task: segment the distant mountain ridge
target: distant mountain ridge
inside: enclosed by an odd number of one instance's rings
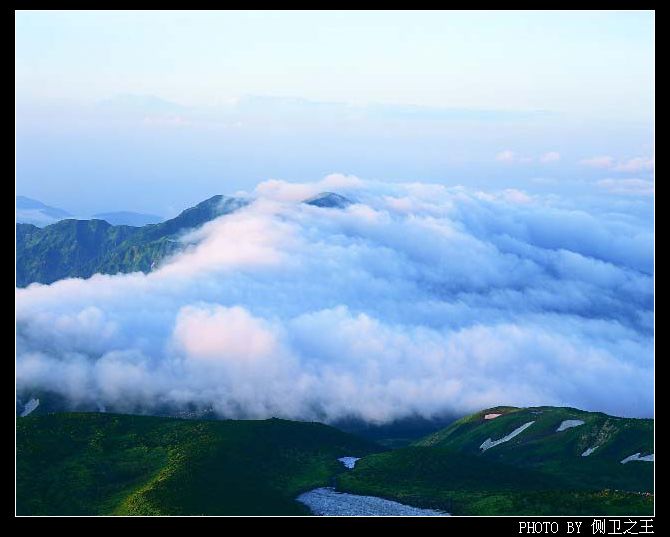
[[[345,208],[353,203],[351,200],[339,194],[331,192],[323,192],[305,200],[304,203],[315,206],[327,208]]]
[[[17,195],[16,198],[16,207],[20,209],[43,209],[51,211],[56,215],[66,216],[70,216],[69,212],[57,208],[51,207],[39,201],[25,196]]]
[[[178,236],[217,217],[237,210],[249,202],[241,199],[216,195],[186,210],[176,217],[161,223],[136,227],[124,225],[113,225],[103,219],[84,220],[66,219],[43,228],[28,224],[17,224],[16,231],[17,248],[16,263],[16,285],[23,288],[33,282],[50,283],[68,277],[89,277],[96,273],[110,274],[140,271],[147,273],[161,261],[181,248]]]
[[[70,213],[62,209],[47,205],[37,200],[24,196],[16,196],[16,223],[27,223],[39,226],[45,226],[66,218],[73,217]]]
[[[116,211],[114,212],[98,213],[93,215],[93,219],[99,219],[104,220],[113,225],[127,225],[139,227],[149,224],[157,224],[165,219],[157,215],[147,214],[128,211]]]
[[[17,195],[16,198],[16,223],[23,223],[32,224],[39,227],[43,227],[68,218],[75,218],[73,214],[65,210],[47,205],[38,200],[24,196]],[[121,210],[123,211],[111,211],[94,214],[90,219],[95,219],[104,220],[113,225],[127,225],[139,227],[149,224],[159,223],[165,219],[157,215]],[[81,220],[89,218],[76,217]]]
[[[32,224],[16,223],[16,287],[24,287],[34,282],[49,284],[63,278],[74,277],[87,278],[97,273],[107,274],[126,273],[140,271],[148,273],[164,259],[183,248],[178,238],[188,230],[196,228],[217,217],[234,212],[250,202],[246,199],[216,195],[184,211],[174,218],[158,223],[149,223],[139,226],[114,223],[135,218],[149,218],[153,216],[124,212],[98,214],[99,218],[80,220],[68,218],[42,228]],[[304,203],[324,208],[342,209],[352,203],[348,198],[332,192],[324,192],[304,201]]]

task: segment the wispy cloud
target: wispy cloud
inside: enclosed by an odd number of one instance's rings
[[[527,155],[519,155],[513,151],[508,149],[500,152],[496,155],[496,160],[500,162],[511,163],[528,164],[536,161],[535,157]],[[540,163],[545,164],[560,161],[560,153],[553,151],[549,151],[539,156],[537,159]]]
[[[614,171],[629,172],[634,172],[654,170],[654,163],[653,159],[644,157],[636,157],[623,162],[618,163],[612,168]]]
[[[615,194],[638,196],[653,196],[654,192],[654,186],[653,181],[645,180],[636,178],[620,179],[614,179],[610,178],[598,181],[597,185],[601,188]]]
[[[517,157],[516,156],[516,155],[513,151],[509,150],[503,150],[496,155],[496,160],[502,162],[510,163],[515,161]]]
[[[192,126],[196,124],[194,122],[184,117],[185,116],[167,114],[169,115],[145,116],[142,120],[143,124],[154,126],[164,126],[173,127]]]
[[[614,164],[614,158],[606,155],[597,156],[580,160],[580,164],[590,167],[607,169],[612,167]]]
[[[654,163],[653,159],[648,157],[637,157],[621,161],[617,161],[611,156],[598,156],[580,160],[580,164],[594,168],[607,169],[618,172],[632,172],[649,171],[653,170]]]
[[[545,163],[549,163],[556,162],[560,160],[560,153],[555,151],[551,151],[543,154],[540,158],[540,162]]]

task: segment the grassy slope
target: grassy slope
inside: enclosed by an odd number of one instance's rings
[[[89,277],[96,273],[113,274],[139,271],[148,272],[159,262],[177,251],[181,245],[175,240],[179,235],[220,215],[233,212],[244,204],[243,200],[217,195],[183,212],[174,218],[158,224],[150,224],[140,227],[120,225],[114,226],[103,220],[79,220],[69,219],[41,228],[28,224],[17,224],[16,282],[18,287],[24,287],[33,282],[50,283],[66,277]]]
[[[324,425],[277,420],[255,421],[203,421],[103,414],[55,414],[17,419],[17,509],[18,513],[63,514],[105,513],[140,514],[306,514],[306,508],[293,500],[299,492],[331,483],[336,474],[339,488],[352,492],[392,498],[412,505],[441,508],[456,514],[578,515],[583,514],[621,515],[652,514],[654,497],[631,492],[653,490],[653,464],[641,462],[620,465],[620,459],[638,451],[646,454],[652,450],[653,420],[630,420],[572,409],[543,407],[536,409],[503,408],[504,416],[484,422],[482,412],[463,419],[407,447],[377,454],[374,444]],[[478,446],[487,438],[498,439],[533,418],[537,422],[513,440],[482,453]],[[343,455],[366,455],[352,471],[343,472],[336,458]],[[554,432],[563,419],[584,419],[585,425],[558,433]],[[601,446],[590,457],[581,457],[583,447]]]
[[[126,226],[113,226],[102,220],[81,220],[67,219],[45,227],[39,228],[30,224],[17,224],[16,278],[18,287],[23,287],[34,281],[48,283],[66,277],[81,277],[90,276],[108,252],[115,250],[136,232],[137,228]]]
[[[469,416],[417,442],[411,447],[365,457],[354,470],[339,478],[339,487],[352,492],[379,495],[418,505],[442,508],[457,514],[613,514],[650,514],[653,510],[653,497],[634,493],[653,491],[653,464],[637,462],[621,465],[619,460],[636,452],[648,453],[653,451],[653,421],[616,418],[597,413],[586,413],[575,409],[543,407],[532,409],[501,407]],[[478,448],[487,438],[498,439],[531,420],[536,422],[514,439],[483,452]],[[564,419],[582,419],[586,424],[557,433],[556,428]],[[504,416],[491,420],[483,420],[484,413],[503,412]],[[582,451],[595,445],[601,445],[590,457],[581,457]]]
[[[336,458],[345,455],[361,455],[377,450],[373,444],[325,425],[281,420],[249,421],[206,421],[91,413],[70,413],[21,418],[17,422],[17,514],[307,514],[306,508],[293,500],[299,492],[330,483],[332,476],[343,470]]]

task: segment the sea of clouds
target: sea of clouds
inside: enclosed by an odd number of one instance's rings
[[[629,211],[614,202],[590,203],[529,195],[521,191],[484,192],[432,184],[387,184],[334,174],[310,185],[267,180],[250,193],[255,201],[238,212],[218,218],[183,238],[188,247],[151,274],[96,275],[87,280],[71,279],[16,290],[17,344],[16,380],[18,393],[53,391],[72,403],[122,411],[151,412],[164,406],[212,409],[220,416],[262,418],[271,416],[329,421],[355,417],[377,423],[410,416],[434,417],[477,410],[494,405],[564,405],[628,416],[653,415],[653,231],[650,212]],[[357,202],[344,209],[320,208],[300,202],[321,191],[335,191]]]

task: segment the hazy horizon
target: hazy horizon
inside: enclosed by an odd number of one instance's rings
[[[168,217],[212,195],[248,191],[263,180],[316,181],[331,173],[351,174],[369,180],[396,182],[416,181],[495,190],[514,188],[534,193],[584,196],[647,197],[652,188],[654,71],[653,12],[137,12],[18,12],[16,16],[16,192],[81,215],[123,209]]]

